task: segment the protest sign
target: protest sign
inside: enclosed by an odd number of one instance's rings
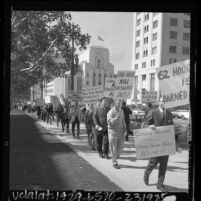
[[[142,93],[142,97],[141,101],[144,103],[150,102],[153,103],[157,103],[157,91],[151,91],[143,90]]]
[[[82,93],[83,101],[85,104],[88,103],[94,103],[98,101],[102,98],[103,98],[103,87],[101,86],[96,86],[94,87],[89,87],[91,88],[87,87],[82,89]]]
[[[63,94],[61,94],[57,96],[58,99],[60,103],[64,106],[65,104],[65,100]]]
[[[106,78],[105,81],[104,96],[104,97],[113,98],[114,97],[115,83],[115,78]]]
[[[66,99],[71,102],[71,101],[80,102],[81,102],[83,98],[82,97],[82,91],[68,91],[67,96],[67,98]]]
[[[116,80],[114,81],[116,81],[114,95],[114,99],[130,99],[131,97],[133,87],[134,79],[134,71],[118,71]]]
[[[174,128],[173,124],[169,126],[166,126],[156,127],[156,130],[152,130],[151,128],[147,128],[135,130],[133,130],[135,142],[137,159],[141,159],[154,157],[168,155],[177,153],[176,152]]]
[[[159,82],[159,86],[161,94],[163,97],[166,109],[167,108],[169,108],[184,105],[189,104],[189,95],[190,75],[190,66],[189,59],[184,61],[183,61],[164,66],[157,69],[157,75]]]

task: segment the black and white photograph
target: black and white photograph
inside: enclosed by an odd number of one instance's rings
[[[190,74],[192,66],[191,57],[191,12],[153,12],[148,10],[117,12],[119,11],[101,11],[47,10],[21,10],[11,6],[10,17],[10,86],[9,161],[9,190],[30,190],[71,191],[124,192],[189,193],[191,179],[189,175],[192,138],[192,117],[190,92],[192,84]],[[15,199],[25,196],[15,193]]]

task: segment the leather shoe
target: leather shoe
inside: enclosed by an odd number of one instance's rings
[[[157,189],[163,192],[167,192],[167,191],[164,186],[157,186]]]
[[[144,183],[147,185],[149,185],[149,176],[148,175],[144,175]]]
[[[107,155],[109,154],[103,154],[103,157],[107,159],[109,159],[111,158]]]
[[[120,169],[120,165],[119,167],[118,163],[114,163],[113,166],[115,169]]]
[[[102,158],[103,158],[103,154],[99,152],[99,157]]]

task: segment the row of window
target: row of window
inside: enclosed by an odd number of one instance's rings
[[[158,20],[155,20],[153,23],[153,29],[157,27],[158,25]],[[138,19],[137,21],[137,25],[138,27],[141,23],[141,19]]]
[[[178,19],[176,18],[170,18],[170,26],[178,26]],[[188,20],[184,20],[183,23],[183,27],[186,28],[190,28],[190,21]],[[158,25],[158,20],[155,20],[153,23],[153,29],[157,27]],[[137,19],[137,25],[138,27],[141,23],[141,19]]]
[[[177,52],[177,46],[169,46],[169,53],[171,53],[176,54]],[[189,55],[190,53],[190,48],[188,47],[183,47],[182,52],[183,55]],[[156,54],[157,50],[157,47],[153,47],[151,53],[152,55]],[[148,50],[144,50],[143,53],[143,57],[147,57],[148,55]],[[136,60],[140,58],[140,53],[136,53],[135,60],[136,58]]]
[[[177,39],[178,33],[179,32],[174,31],[170,31],[169,34],[169,38],[172,39]],[[183,40],[186,41],[190,41],[190,33],[183,33]],[[152,39],[153,41],[157,39],[157,33],[155,33],[152,35]],[[143,28],[145,28],[144,33],[145,33],[149,30],[149,26],[148,25]],[[137,37],[140,36],[140,30],[137,30],[137,34],[136,32]],[[146,39],[147,41],[148,44],[148,39]]]
[[[176,63],[177,61],[177,59],[175,58],[169,58],[169,64]],[[151,62],[151,67],[155,66],[155,59],[152,59]],[[146,62],[142,62],[142,68],[146,68]],[[135,64],[135,70],[138,70],[138,64]]]
[[[170,18],[170,25],[173,26],[178,26],[178,19],[176,18]],[[190,21],[188,20],[184,20],[183,23],[183,27],[186,28],[190,28]]]
[[[153,47],[151,53],[152,55],[156,54],[157,48],[158,47]],[[148,55],[148,50],[144,50],[143,53],[143,57],[147,57]],[[140,55],[139,53],[136,53],[136,59],[139,59]]]
[[[151,61],[151,67],[155,66],[155,59],[154,59],[152,60]],[[142,62],[142,68],[146,68],[146,62]],[[135,64],[135,70],[138,70],[138,64]]]
[[[154,91],[155,89],[155,73],[150,73],[150,91]],[[143,86],[146,81],[147,75],[145,74],[143,75],[142,76],[142,84]],[[138,88],[138,76],[135,76],[134,80],[136,88]]]
[[[170,31],[170,36],[169,34],[170,38],[171,39],[177,39],[178,33],[175,31]],[[186,41],[190,41],[190,33],[183,33],[183,40]]]

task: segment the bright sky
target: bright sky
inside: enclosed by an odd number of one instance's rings
[[[72,18],[75,24],[79,24],[81,28],[83,34],[88,33],[91,37],[91,41],[89,46],[94,45],[100,45],[105,47],[109,49],[110,57],[110,63],[114,64],[115,74],[119,70],[131,70],[132,48],[132,36],[133,28],[132,24],[133,18],[133,13],[129,12],[71,12]],[[99,36],[105,41],[99,41],[97,36]]]

